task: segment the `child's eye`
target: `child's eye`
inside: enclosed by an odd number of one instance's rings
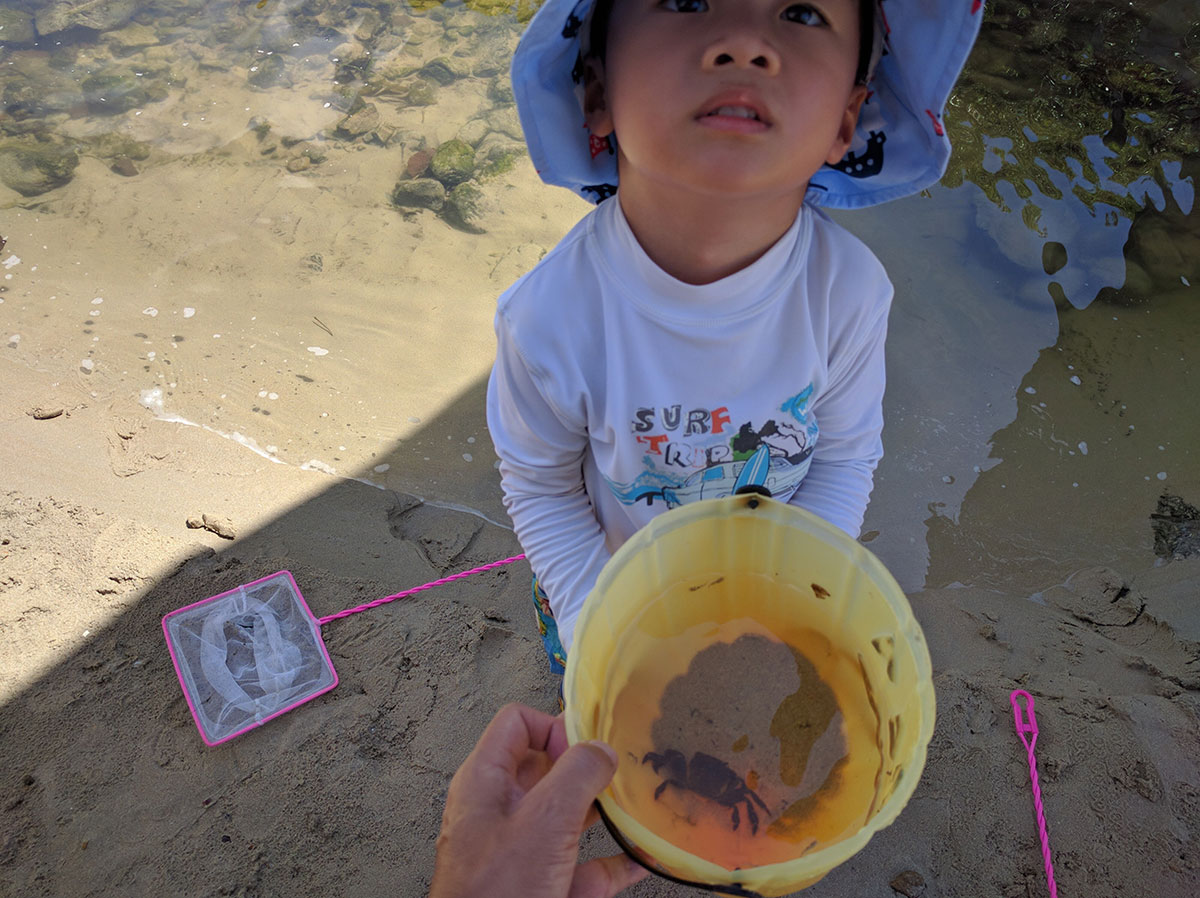
[[[703,12],[708,10],[707,0],[662,0],[661,6],[667,10],[685,13]]]
[[[821,12],[814,7],[806,3],[799,3],[788,6],[782,14],[782,18],[786,20],[809,26],[817,26],[828,24]]]

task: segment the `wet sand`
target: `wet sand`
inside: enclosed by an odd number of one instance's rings
[[[0,273],[0,641],[0,894],[41,895],[424,895],[447,782],[496,708],[510,700],[553,709],[558,685],[548,676],[528,604],[528,569],[521,563],[327,625],[324,637],[342,682],[330,693],[217,749],[203,746],[181,694],[159,626],[163,613],[273,572],[289,568],[318,616],[520,551],[504,517],[482,407],[495,296],[540,257],[586,208],[563,191],[541,186],[526,159],[485,186],[485,234],[465,233],[429,211],[397,211],[386,197],[417,143],[336,146],[321,165],[298,173],[264,157],[238,87],[206,68],[150,122],[126,124],[159,141],[161,153],[132,179],[85,155],[71,184],[31,200],[5,192],[0,213],[10,265]],[[1007,700],[1014,687],[1037,697],[1040,772],[1059,885],[1064,894],[1189,896],[1200,892],[1200,753],[1200,560],[1157,558],[1149,518],[1163,489],[1200,502],[1193,399],[1197,264],[1189,255],[1137,305],[1122,296],[1055,313],[1037,255],[1016,263],[957,236],[997,220],[968,185],[847,221],[878,250],[898,287],[889,354],[886,452],[864,536],[909,590],[932,653],[940,714],[922,783],[900,820],[809,892],[814,898],[1045,894],[1027,771]],[[435,144],[453,137],[479,111],[477,84],[393,121]],[[1132,246],[1141,232],[1200,235],[1197,212],[1171,210],[1134,222]],[[337,120],[320,105],[276,116],[286,132],[303,138]],[[630,891],[638,896],[684,895],[683,888],[652,879]],[[203,514],[227,522],[232,540],[186,523]],[[284,102],[280,91],[249,94],[269,110]],[[202,113],[212,116],[207,137],[184,132]],[[613,850],[599,830],[587,837],[588,852]],[[923,258],[971,260],[931,272]]]

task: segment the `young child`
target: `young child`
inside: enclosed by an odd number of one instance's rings
[[[567,186],[598,205],[532,270],[501,296],[496,321],[498,352],[488,389],[488,422],[499,460],[505,503],[533,569],[539,625],[554,670],[561,673],[581,605],[611,553],[656,514],[680,504],[758,485],[858,536],[880,456],[886,325],[893,287],[870,250],[819,210],[868,206],[919,191],[940,179],[950,154],[940,114],[979,28],[980,0],[594,0],[547,0],[523,35],[512,65],[513,87],[532,160],[545,182]]]

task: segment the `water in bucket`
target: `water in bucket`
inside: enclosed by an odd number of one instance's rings
[[[615,791],[617,801],[668,840],[731,870],[782,862],[859,830],[870,813],[883,760],[869,687],[857,662],[817,631],[786,624],[773,630],[754,618],[740,617],[695,625],[675,638],[671,651],[631,659],[631,676],[614,701],[611,740],[621,756],[637,763]],[[732,593],[773,588],[753,577],[728,578],[711,589],[725,587]],[[690,656],[686,670],[670,661]]]

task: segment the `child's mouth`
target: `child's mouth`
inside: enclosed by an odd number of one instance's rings
[[[742,106],[721,106],[707,113],[705,117],[720,116],[725,116],[750,119],[756,121],[761,121],[760,117],[756,111],[748,107]]]

